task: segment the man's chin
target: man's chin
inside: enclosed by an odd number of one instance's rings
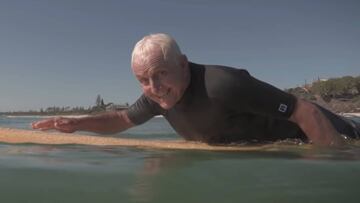
[[[165,102],[160,99],[160,100],[156,98],[152,97],[150,97],[150,99],[157,103],[160,107],[167,110],[173,107],[175,104],[171,102]]]
[[[175,105],[172,105],[168,103],[160,103],[159,105],[164,109],[168,110],[169,109],[173,107]]]

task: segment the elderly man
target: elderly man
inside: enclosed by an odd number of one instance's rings
[[[137,101],[126,110],[81,118],[58,118],[45,120],[33,123],[33,128],[42,130],[53,129],[69,133],[79,130],[101,133],[113,133],[122,131],[145,122],[157,115],[163,115],[178,134],[188,140],[201,141],[212,144],[220,144],[244,141],[271,141],[289,138],[297,138],[320,145],[340,145],[344,143],[344,137],[358,138],[360,130],[355,124],[324,109],[311,103],[297,98],[253,77],[245,70],[222,66],[196,64],[188,61],[186,56],[182,54],[175,40],[166,34],[159,33],[146,36],[137,43],[133,51],[131,63],[133,72],[141,85],[143,93]]]

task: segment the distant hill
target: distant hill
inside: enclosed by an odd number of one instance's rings
[[[332,78],[325,80],[317,80],[311,84],[307,84],[301,87],[291,88],[284,90],[296,96],[319,104],[333,111],[338,112],[360,112],[360,76],[355,77],[349,76],[345,76],[340,78]]]

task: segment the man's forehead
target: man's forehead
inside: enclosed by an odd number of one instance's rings
[[[157,58],[152,58],[146,61],[142,62],[138,62],[134,63],[132,68],[135,74],[137,75],[141,74],[145,74],[153,72],[160,69],[167,69],[169,68],[169,64],[164,61],[162,57],[155,57]]]

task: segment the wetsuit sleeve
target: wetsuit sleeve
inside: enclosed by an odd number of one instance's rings
[[[271,85],[252,77],[246,70],[236,69],[232,69],[226,72],[225,77],[220,77],[224,80],[219,83],[216,93],[218,99],[219,97],[227,108],[228,107],[232,110],[243,113],[245,112],[259,114],[276,118],[287,119],[292,115],[297,100],[296,97],[281,90]]]
[[[161,107],[156,103],[151,100],[144,95],[142,95],[138,100],[127,109],[127,114],[132,123],[136,125],[139,125],[147,121],[157,115],[160,115],[160,109]]]
[[[246,91],[244,94],[248,97],[243,101],[245,107],[247,106],[252,111],[257,113],[279,118],[287,119],[291,116],[294,111],[297,99],[295,96],[285,92],[269,84],[259,80],[249,75],[249,79],[248,83],[250,91]]]

